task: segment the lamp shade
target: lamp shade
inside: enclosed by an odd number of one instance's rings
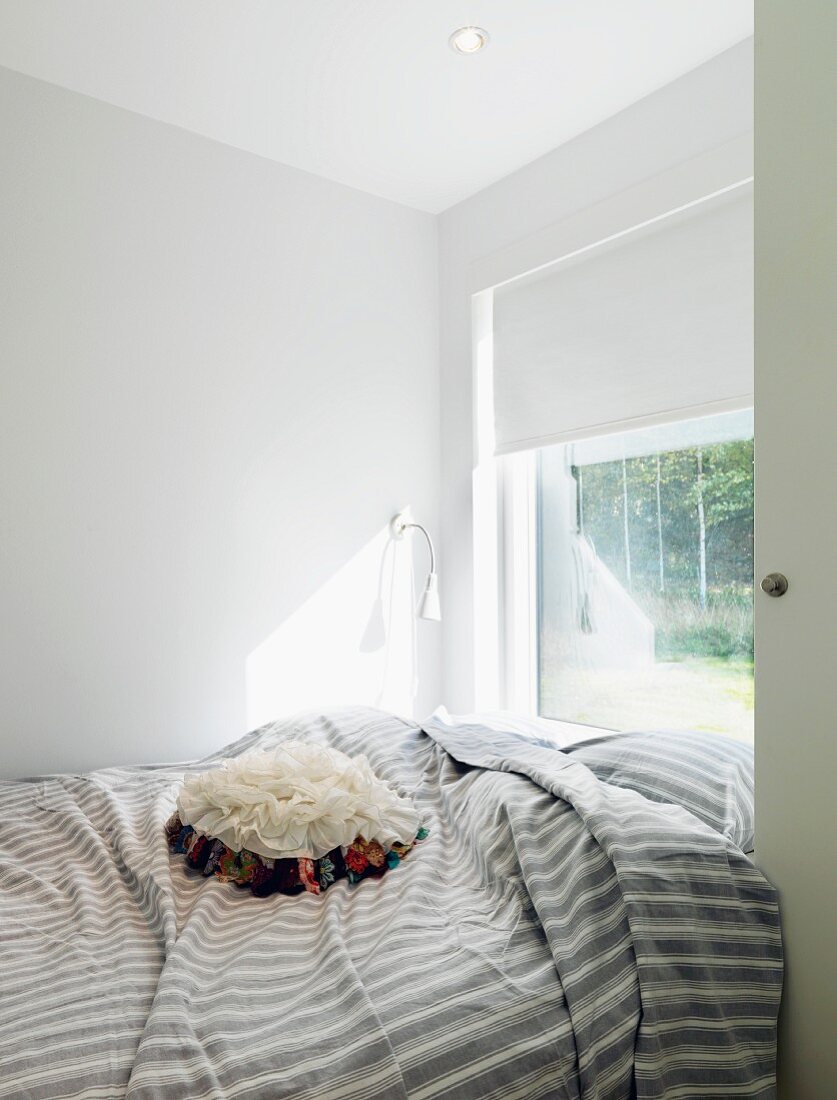
[[[419,617],[426,620],[441,621],[441,614],[438,585],[438,575],[432,571],[428,576],[425,588],[418,605],[417,612]]]

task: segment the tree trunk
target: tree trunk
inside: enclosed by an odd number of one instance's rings
[[[697,452],[697,507],[699,527],[699,598],[701,609],[705,610],[707,599],[706,570],[706,533],[703,491],[703,469],[702,448],[698,447]]]
[[[659,584],[659,590],[662,595],[665,591],[664,556],[661,517],[661,459],[658,452],[656,458],[656,497],[658,540]]]
[[[629,592],[632,591],[632,580],[631,559],[628,514],[628,499],[626,461],[623,457],[622,464],[623,513],[624,545],[626,577],[627,588]]]

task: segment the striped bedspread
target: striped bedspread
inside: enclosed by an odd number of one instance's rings
[[[608,784],[596,775],[628,743],[619,737],[588,750],[564,752],[512,735],[427,722],[426,731],[378,711],[354,709],[264,727],[213,757],[189,766],[109,769],[89,774],[0,783],[0,1097],[164,1098],[293,1097],[302,1100],[652,1098],[774,1096],[775,1022],[781,984],[781,944],[775,893],[736,844],[696,812],[672,804],[668,788],[654,797],[652,767],[642,774],[643,793],[632,789],[623,759]],[[219,757],[301,736],[367,756],[376,772],[414,799],[431,836],[384,879],[337,883],[323,895],[253,897],[250,891],[186,872],[181,857],[170,855],[162,828],[183,775],[212,765]],[[694,750],[673,738],[671,754]]]

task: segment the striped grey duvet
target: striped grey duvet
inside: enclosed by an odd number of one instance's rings
[[[774,891],[712,817],[720,813],[711,795],[688,811],[671,803],[671,788],[653,792],[653,767],[641,775],[643,793],[632,790],[624,758],[614,784],[596,777],[629,742],[624,738],[563,752],[514,736],[428,723],[426,731],[380,712],[358,709],[263,728],[209,759],[186,767],[126,768],[0,784],[0,1095],[7,1097],[163,1098],[294,1097],[301,1100],[598,1098],[773,1096],[776,1023],[781,977],[781,943]],[[249,748],[301,735],[368,757],[375,771],[413,798],[431,832],[427,840],[384,879],[338,883],[322,895],[256,897],[231,885],[187,873],[180,857],[170,855],[162,830],[181,776]],[[677,753],[694,754],[688,742],[669,741],[673,769]]]

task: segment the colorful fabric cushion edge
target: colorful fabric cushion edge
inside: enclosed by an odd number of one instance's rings
[[[318,859],[300,858],[270,859],[244,849],[236,852],[217,839],[197,832],[189,825],[184,825],[176,811],[165,824],[166,841],[174,853],[185,855],[186,866],[208,877],[213,875],[223,882],[231,882],[240,887],[249,887],[256,896],[264,897],[276,892],[291,895],[307,892],[319,895],[344,876],[352,885],[367,877],[378,878],[398,865],[429,832],[422,826],[411,843],[386,846],[359,836],[346,848],[337,848]]]

